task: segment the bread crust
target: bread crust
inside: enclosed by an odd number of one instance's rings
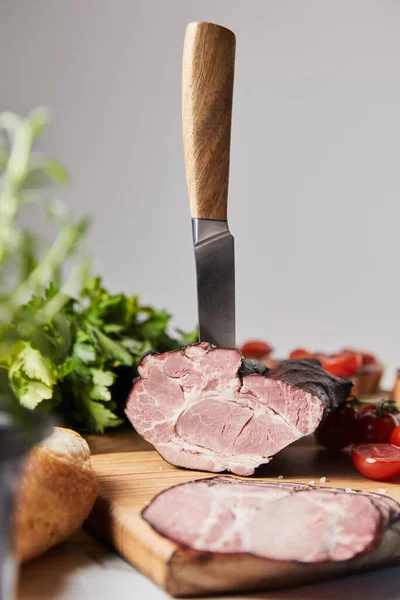
[[[90,452],[87,442],[77,433],[69,429],[55,428],[53,434],[46,440],[33,448],[25,461],[17,492],[15,519],[15,547],[17,559],[22,563],[40,555],[56,544],[60,543],[81,527],[91,510],[98,493],[98,484],[90,462]]]

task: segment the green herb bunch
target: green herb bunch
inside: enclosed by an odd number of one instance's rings
[[[197,340],[197,333],[169,335],[170,314],[141,304],[137,295],[111,294],[104,288],[100,279],[89,274],[84,242],[88,219],[73,220],[65,204],[49,193],[50,184],[67,184],[68,178],[64,169],[54,160],[32,153],[32,146],[44,130],[49,118],[41,109],[22,119],[10,113],[0,115],[0,128],[6,132],[5,143],[0,147],[0,278],[2,293],[0,299],[0,374],[10,393],[23,407],[56,413],[64,424],[83,432],[103,432],[106,428],[119,426],[125,417],[123,411],[139,357],[146,351],[168,351]],[[48,243],[36,232],[21,225],[19,216],[28,204],[37,204],[43,209],[54,227],[54,240]],[[65,281],[63,275],[66,259],[73,264]]]

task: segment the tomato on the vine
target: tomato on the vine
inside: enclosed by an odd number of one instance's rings
[[[245,358],[256,359],[262,357],[268,357],[271,353],[273,349],[269,344],[261,340],[249,340],[240,348],[241,352]]]
[[[355,424],[354,431],[354,441],[357,443],[387,443],[390,441],[391,433],[398,424],[398,407],[392,400],[383,401],[374,407],[373,411],[367,410],[368,404],[364,409],[364,413],[360,412]]]
[[[356,411],[349,403],[345,403],[328,415],[325,420],[318,428],[315,434],[318,443],[328,449],[336,451],[344,448],[353,442],[354,426],[356,419]]]
[[[397,447],[400,447],[400,425],[397,425],[393,430],[391,434],[390,441],[391,444]]]
[[[400,417],[398,405],[392,400],[385,400],[377,404],[370,403],[366,404],[361,403],[357,398],[350,398],[345,403],[330,413],[317,430],[315,435],[318,443],[330,450],[339,450],[353,443],[389,443],[393,430],[397,429],[397,440],[400,447]]]
[[[392,414],[382,417],[377,416],[376,413],[368,412],[358,418],[355,425],[354,436],[354,441],[358,443],[388,443],[390,440],[391,434],[397,424],[396,418]]]
[[[370,413],[375,411],[377,405],[372,403],[361,403],[361,405],[358,410],[358,415],[359,417],[367,413]]]
[[[359,472],[370,479],[379,480],[385,480],[393,477],[400,472],[400,448],[387,443],[382,443],[378,444],[357,444],[352,447],[352,456],[353,464]]]

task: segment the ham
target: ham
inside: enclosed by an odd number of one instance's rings
[[[229,471],[238,475],[251,475],[259,465],[267,463],[273,455],[300,438],[313,433],[328,413],[339,405],[349,394],[353,383],[333,376],[323,370],[319,362],[315,359],[282,361],[275,369],[269,369],[256,361],[245,361],[238,349],[222,349],[203,342],[176,351],[159,354],[151,353],[143,356],[138,365],[139,378],[135,381],[126,406],[126,414],[136,431],[152,444],[165,460],[176,466],[213,472]]]
[[[180,545],[199,552],[230,554],[247,554],[271,561],[284,561],[302,563],[313,563],[340,562],[361,557],[378,547],[386,533],[399,518],[400,506],[395,500],[379,494],[352,491],[336,488],[327,488],[291,483],[275,483],[220,476],[177,485],[162,492],[144,509],[142,516],[157,532]]]

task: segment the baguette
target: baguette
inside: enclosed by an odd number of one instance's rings
[[[51,436],[31,450],[24,464],[17,491],[15,518],[15,550],[17,561],[22,562],[30,560],[45,552],[51,547],[63,541],[78,529],[89,514],[98,493],[98,485],[90,463],[90,451],[87,443],[81,436],[72,430],[56,427]]]

